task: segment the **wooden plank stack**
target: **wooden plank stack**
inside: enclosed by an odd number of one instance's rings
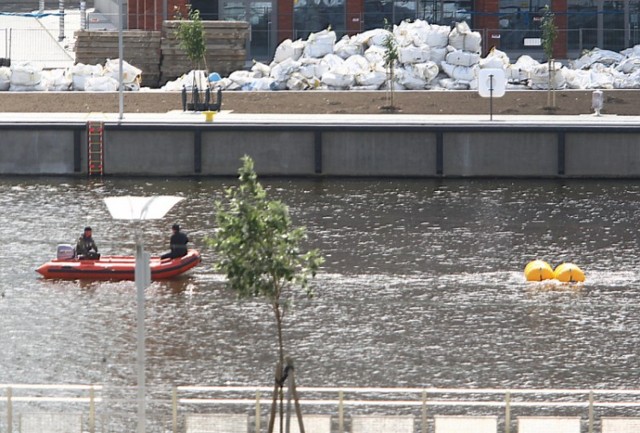
[[[179,21],[164,21],[162,32],[152,31],[128,30],[123,32],[124,60],[142,70],[142,87],[158,87],[185,74],[194,68],[177,39],[176,33]],[[218,72],[222,77],[234,71],[245,68],[246,46],[249,33],[249,23],[240,21],[202,21],[205,33],[206,57],[207,67],[210,72]],[[118,31],[82,31],[76,32],[75,50],[77,63],[104,65],[107,59],[118,59]]]
[[[206,67],[211,72],[218,72],[222,77],[234,71],[244,68],[246,57],[246,45],[249,35],[249,23],[242,21],[202,21],[205,35],[206,57]],[[161,45],[162,57],[160,85],[177,78],[195,68],[177,40],[176,33],[180,21],[164,21],[162,31],[162,41]]]
[[[130,30],[123,32],[123,42],[124,60],[134,66],[142,70],[141,85],[147,87],[157,87],[160,79],[161,45],[161,33],[157,31]],[[93,64],[100,64],[104,65],[107,59],[115,59],[119,58],[118,31],[81,31],[76,32],[76,42],[75,46],[76,58],[76,63]]]

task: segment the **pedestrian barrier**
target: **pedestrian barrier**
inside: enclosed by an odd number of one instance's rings
[[[298,387],[297,391],[306,433],[601,433],[638,433],[640,429],[640,389],[540,389],[376,388]],[[0,385],[0,431],[9,433],[108,432],[133,431],[136,425],[137,407],[135,387],[110,387],[106,390],[100,385],[15,385]],[[167,387],[157,386],[147,388],[146,412],[148,433],[264,433],[269,423],[273,389],[269,387],[193,386],[173,387],[169,394]],[[299,425],[294,410],[286,412],[289,433],[300,433]],[[281,425],[277,417],[275,426]]]

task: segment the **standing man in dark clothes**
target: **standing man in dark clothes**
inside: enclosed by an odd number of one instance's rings
[[[171,251],[162,255],[161,258],[162,259],[172,258],[170,259],[181,257],[187,255],[187,244],[189,241],[187,235],[180,231],[180,226],[177,224],[173,224],[172,229],[173,233],[170,239],[170,247]]]

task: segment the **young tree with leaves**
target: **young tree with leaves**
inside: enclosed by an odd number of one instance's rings
[[[201,64],[207,71],[206,55],[205,33],[199,10],[189,8],[189,20],[180,20],[176,32],[176,36],[179,42],[181,48],[185,51],[191,62],[194,69],[201,69]]]
[[[225,193],[226,202],[217,201],[215,205],[217,230],[209,242],[218,256],[215,268],[226,275],[228,285],[241,298],[263,298],[269,303],[275,319],[278,353],[278,361],[269,429],[271,433],[276,411],[276,395],[279,390],[281,404],[280,417],[282,431],[283,409],[282,401],[283,369],[285,362],[283,324],[290,300],[295,290],[302,290],[309,298],[314,294],[308,280],[315,275],[323,260],[317,250],[302,252],[302,244],[307,238],[303,227],[293,228],[287,205],[279,201],[268,200],[266,192],[257,179],[252,158],[245,155],[242,159],[242,166],[239,170],[239,185],[228,189]]]
[[[398,52],[395,38],[386,19],[385,20],[385,28],[389,33],[384,40],[384,44],[383,45],[385,49],[384,56],[384,62],[387,72],[387,98],[388,104],[386,108],[390,110],[395,110],[394,101],[395,73],[395,68],[398,58]]]
[[[554,49],[555,41],[557,37],[557,28],[554,21],[555,17],[548,5],[545,7],[541,25],[542,35],[542,44],[544,52],[548,62],[548,100],[547,102],[550,107],[556,107],[555,90],[555,62],[553,53]]]

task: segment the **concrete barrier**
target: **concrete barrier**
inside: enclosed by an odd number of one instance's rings
[[[561,177],[640,178],[640,126],[603,125],[523,124],[426,124],[390,123],[346,124],[326,123],[246,123],[218,122],[213,122],[125,122],[108,121],[104,123],[104,174],[110,176],[235,176],[242,154],[253,156],[258,174],[276,176],[437,177]],[[86,122],[30,123],[0,124],[0,175],[87,175],[87,137]]]

